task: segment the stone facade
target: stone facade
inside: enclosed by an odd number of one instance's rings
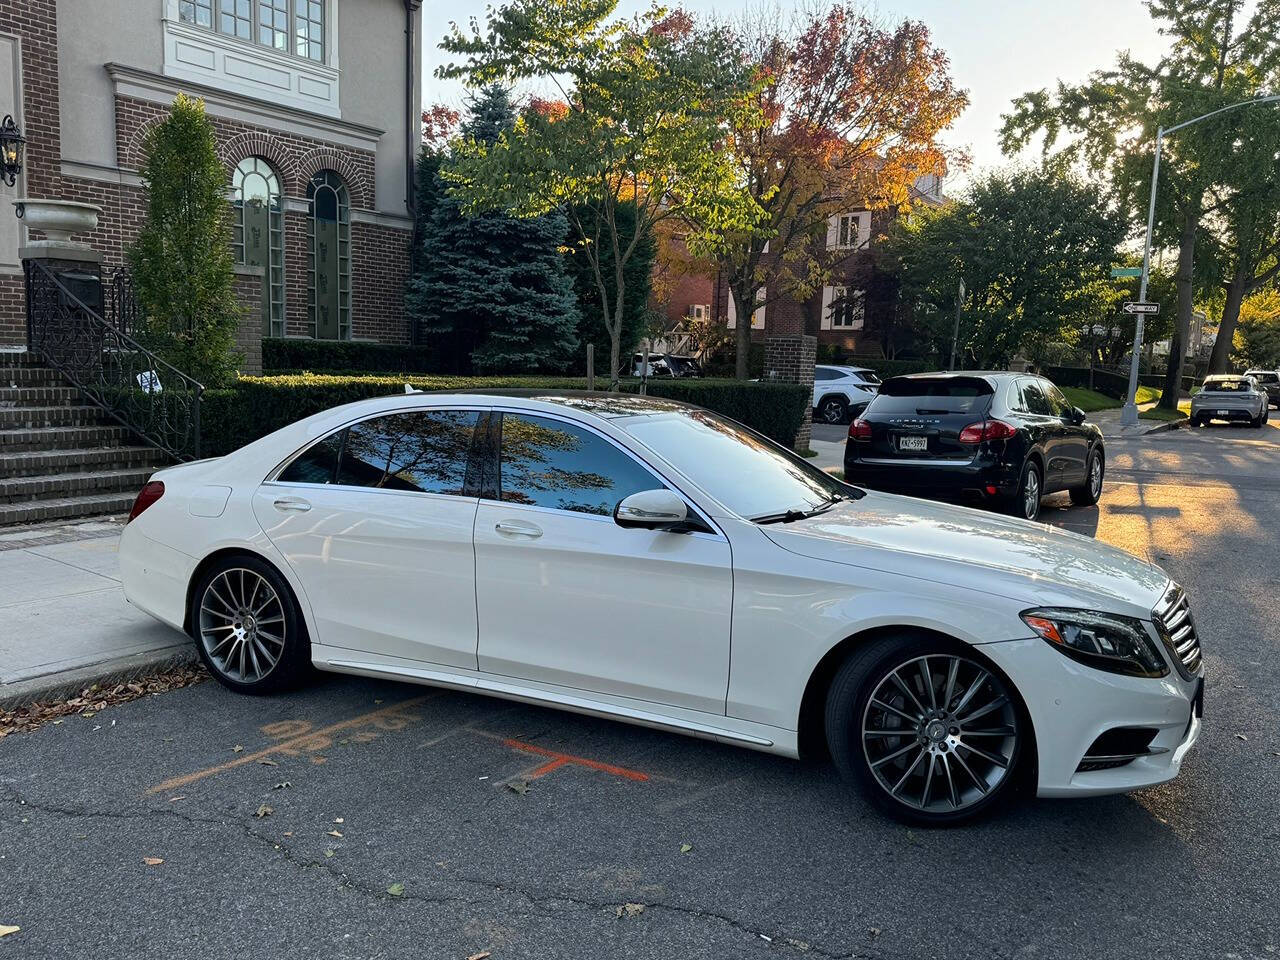
[[[813,388],[817,338],[801,333],[768,336],[765,340],[764,380],[769,381],[804,384],[811,394]],[[812,428],[812,409],[806,408],[804,419],[795,441],[794,449],[799,452],[808,451]]]
[[[79,90],[59,90],[59,9],[75,10],[68,0],[0,0],[0,39],[15,36],[21,51],[21,104],[15,111],[28,141],[23,179],[14,194],[96,203],[104,211],[94,234],[78,237],[102,252],[106,265],[121,265],[127,245],[136,237],[145,216],[145,193],[139,175],[146,132],[167,113],[168,104],[179,91],[205,97],[230,187],[235,165],[249,156],[264,159],[278,176],[283,209],[284,335],[306,337],[313,335],[309,312],[308,267],[310,263],[308,182],[320,171],[334,172],[346,188],[350,218],[351,339],[407,344],[412,334],[402,311],[412,234],[403,184],[377,170],[383,143],[404,144],[403,129],[391,133],[350,122],[308,116],[292,107],[278,107],[273,118],[269,91],[264,89],[261,102],[125,65],[97,62],[104,84],[110,84],[113,102],[114,164],[86,163],[65,155],[60,117],[65,97],[79,95]],[[0,265],[0,347],[23,345],[26,340],[23,283],[17,267]],[[396,185],[394,195],[378,197],[379,176]],[[103,6],[123,6],[137,0],[104,0]],[[75,55],[75,44],[63,43],[63,56]],[[0,204],[8,206],[7,188],[0,187]],[[236,285],[245,296],[246,277],[240,276]],[[0,102],[0,115],[12,108]],[[393,4],[403,19],[403,5]]]

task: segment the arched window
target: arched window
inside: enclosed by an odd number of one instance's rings
[[[308,266],[309,314],[312,336],[319,339],[347,340],[351,338],[350,283],[350,235],[348,190],[336,173],[325,170],[316,174],[308,185],[307,194],[310,210],[308,222],[309,255]]]
[[[278,177],[267,161],[257,157],[247,157],[238,164],[233,175],[235,222],[233,237],[236,262],[263,267],[266,279],[263,308],[263,332],[269,336],[284,336],[284,279],[283,232],[281,194]]]

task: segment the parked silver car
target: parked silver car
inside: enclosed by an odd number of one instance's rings
[[[1253,377],[1268,395],[1270,404],[1280,409],[1280,371],[1274,370],[1250,369],[1244,375]]]
[[[1206,378],[1199,392],[1192,397],[1190,418],[1192,426],[1203,426],[1213,420],[1236,421],[1247,421],[1254,427],[1261,427],[1269,421],[1269,399],[1267,393],[1253,376],[1245,375],[1213,375]]]

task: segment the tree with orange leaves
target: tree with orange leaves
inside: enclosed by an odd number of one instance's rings
[[[755,91],[764,122],[734,128],[730,153],[737,163],[739,179],[764,215],[756,228],[727,234],[719,250],[738,317],[748,317],[759,307],[781,298],[806,300],[828,280],[837,257],[848,252],[825,250],[829,219],[849,211],[908,206],[918,177],[942,172],[948,157],[937,139],[967,105],[967,94],[953,85],[946,55],[932,45],[927,27],[911,20],[885,30],[848,2],[799,18],[790,30],[780,32],[777,12],[752,15],[735,29],[743,57],[764,81]],[[736,330],[736,375],[746,378],[751,324],[742,321]]]

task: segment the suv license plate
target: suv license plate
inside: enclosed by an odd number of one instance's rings
[[[1232,411],[1226,410],[1218,410],[1217,413],[1218,416],[1229,416]]]
[[[898,441],[899,451],[926,451],[928,448],[928,439],[924,436],[899,436]]]

